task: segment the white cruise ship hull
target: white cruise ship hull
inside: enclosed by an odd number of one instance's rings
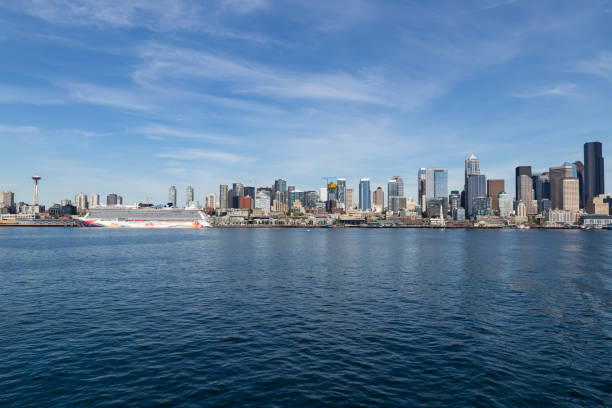
[[[79,219],[83,226],[90,227],[159,229],[178,228],[205,228],[211,226],[203,212],[195,209],[135,207],[127,206],[108,206],[106,207],[95,207],[89,210],[85,217]]]
[[[139,221],[116,221],[110,220],[88,219],[81,219],[83,226],[90,227],[124,228],[201,228],[210,227],[209,223],[203,220],[191,221],[165,221],[161,220]]]

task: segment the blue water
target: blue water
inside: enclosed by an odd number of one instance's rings
[[[591,407],[612,406],[612,233],[572,231],[364,230],[139,230],[0,228],[0,407],[191,406],[391,406],[542,406]]]

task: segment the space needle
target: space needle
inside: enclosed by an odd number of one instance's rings
[[[38,174],[35,174],[32,178],[34,181],[34,188],[33,205],[38,205],[38,183],[41,178]]]

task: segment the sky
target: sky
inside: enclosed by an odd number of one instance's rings
[[[167,202],[169,185],[175,185],[184,204],[186,185],[194,186],[197,201],[218,190],[220,184],[270,185],[279,177],[303,191],[324,186],[324,177],[344,177],[357,190],[360,177],[371,177],[372,190],[397,174],[404,179],[406,196],[416,198],[417,172],[420,167],[447,167],[450,190],[462,188],[465,158],[475,153],[487,178],[505,178],[507,192],[514,193],[514,167],[530,164],[535,172],[583,158],[583,143],[601,141],[606,159],[606,192],[612,192],[612,125],[612,1],[422,1],[164,0],[0,0],[0,190],[14,190],[16,201],[32,202],[32,174],[41,174],[40,201],[47,206],[66,198],[73,199],[76,193],[121,194],[127,204],[143,201]]]

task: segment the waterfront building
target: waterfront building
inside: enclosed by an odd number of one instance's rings
[[[465,209],[462,207],[456,207],[458,208],[454,209],[452,214],[453,216],[453,220],[458,221],[465,221]]]
[[[585,198],[584,185],[584,164],[580,161],[575,161],[573,164],[576,170],[576,174],[575,177],[578,178],[579,184],[579,206],[581,209],[585,208],[586,202]]]
[[[338,178],[337,181],[337,195],[338,207],[342,209],[347,209],[346,200],[346,179],[344,178]]]
[[[566,178],[562,180],[562,202],[561,209],[572,212],[578,212],[580,208],[579,207],[579,180],[576,178]]]
[[[251,209],[253,204],[253,200],[248,196],[240,196],[242,197],[238,197],[239,201],[239,209],[245,209],[249,210]]]
[[[14,193],[10,191],[4,191],[0,193],[0,207],[9,208],[12,212],[13,210],[15,205],[14,198]]]
[[[169,189],[168,204],[169,204],[173,207],[177,207],[177,190],[175,186],[173,184]]]
[[[491,198],[491,209],[498,215],[500,210],[499,207],[499,203],[498,198],[499,194],[505,190],[505,179],[488,179],[487,182],[487,196]]]
[[[190,185],[188,185],[186,189],[186,207],[192,206],[191,205],[191,203],[195,201],[195,196],[193,187]]]
[[[498,198],[499,212],[500,217],[509,217],[513,212],[514,205],[514,201],[512,197],[504,191],[503,191],[498,194]]]
[[[91,208],[100,206],[100,195],[96,193],[89,195],[88,201],[90,209]]]
[[[550,224],[575,224],[578,219],[578,213],[569,211],[561,210],[556,210],[552,209],[545,212],[544,217],[545,221]]]
[[[370,179],[368,178],[361,178],[359,186],[359,209],[362,211],[369,211],[371,207],[371,200]]]
[[[573,168],[571,164],[568,163],[561,166],[551,167],[549,171],[550,188],[550,192],[552,205],[552,210],[562,209],[562,180],[566,178],[572,178],[573,174]]]
[[[243,190],[243,196],[246,196],[251,197],[253,203],[255,200],[256,195],[255,192],[255,187],[251,186],[245,186]]]
[[[421,208],[424,208],[426,205],[426,196],[427,182],[426,178],[427,172],[426,168],[419,168],[417,176],[417,185],[418,203]]]
[[[216,196],[214,193],[210,193],[212,194],[207,195],[205,201],[205,206],[206,210],[213,210],[217,208],[217,203]]]
[[[258,189],[256,196],[255,204],[255,208],[261,209],[265,211],[270,211],[271,197],[271,191],[264,190],[260,189]]]
[[[304,206],[307,208],[316,208],[316,205],[318,200],[318,196],[317,192],[313,190],[309,190],[304,192]]]
[[[582,217],[583,225],[588,228],[600,228],[607,227],[612,225],[612,215],[598,215],[592,214],[594,215],[587,215]]]
[[[373,193],[373,201],[372,199],[373,204],[372,207],[374,212],[378,212],[379,213],[383,211],[384,205],[384,192],[382,188],[379,185]]]
[[[327,187],[320,187],[319,190],[319,200],[322,202],[326,203],[327,201]]]
[[[469,158],[465,160],[465,173],[464,188],[464,192],[462,198],[462,206],[467,209],[468,207],[468,180],[471,175],[480,175],[480,161],[476,156],[472,154]]]
[[[604,159],[602,153],[602,144],[599,142],[589,142],[584,144],[584,201],[587,202],[594,197],[605,193],[604,172]]]
[[[473,208],[474,198],[479,197],[487,197],[487,189],[486,176],[481,174],[473,174],[468,177],[467,192],[466,198],[467,204],[467,214],[471,219],[474,215]]]
[[[532,173],[531,166],[519,166],[515,168],[515,197],[517,202],[522,201],[525,203],[531,202],[532,197],[530,192],[528,196],[524,194],[531,191],[533,187]],[[527,178],[523,178],[522,176],[527,176]]]
[[[387,188],[388,200],[388,206],[387,206],[390,211],[396,212],[400,210],[399,206],[400,200],[398,199],[404,197],[404,184],[402,178],[398,176],[393,176],[388,182]]]
[[[346,191],[346,209],[353,209],[354,207],[354,189],[352,188],[347,188]]]
[[[219,190],[219,204],[220,208],[224,210],[228,208],[228,185],[221,184]]]
[[[89,207],[87,196],[83,193],[82,192],[78,194],[77,194],[75,198],[76,207],[78,212],[82,212],[87,210]]]
[[[588,201],[586,205],[585,210],[588,214],[601,215],[608,215],[612,214],[612,209],[610,205],[612,201],[612,196],[604,194],[601,194],[592,198]]]
[[[482,196],[478,197],[474,197],[472,206],[473,206],[473,217],[481,216],[485,216],[492,215],[493,213],[491,206],[492,201],[490,197],[486,196]]]
[[[326,210],[331,213],[336,207],[337,209],[337,184],[333,182],[329,182],[327,188],[327,193]]]
[[[107,206],[118,205],[120,204],[119,199],[120,196],[115,193],[111,193],[106,196],[106,204]]]

